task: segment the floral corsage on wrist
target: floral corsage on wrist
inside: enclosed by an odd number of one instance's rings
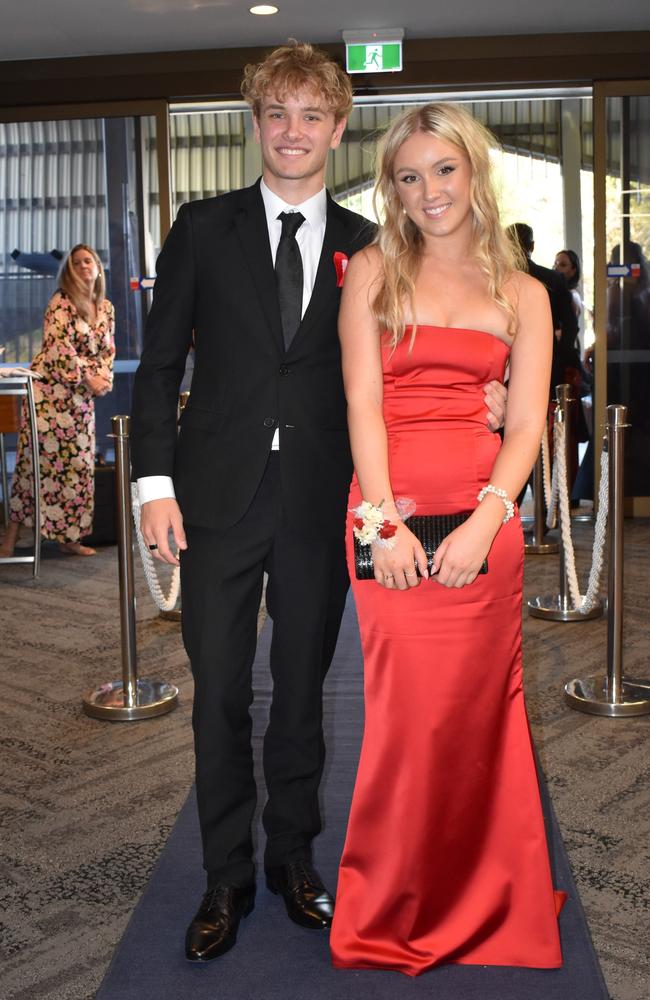
[[[383,499],[378,505],[374,505],[367,501],[363,501],[356,508],[350,509],[353,516],[353,534],[362,545],[376,544],[383,548],[392,549],[395,544],[394,536],[397,531],[397,524],[386,517],[382,509],[385,501]],[[407,498],[400,498],[394,502],[399,519],[404,521],[415,512],[415,502]]]

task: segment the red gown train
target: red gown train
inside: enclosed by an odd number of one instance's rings
[[[555,968],[562,964],[554,895],[539,791],[522,688],[521,637],[523,542],[519,516],[500,528],[488,556],[488,573],[462,589],[448,589],[431,580],[405,592],[385,589],[370,581],[352,580],[364,652],[366,721],[362,749],[340,873],[331,941],[333,964],[338,967],[392,969],[414,976],[438,964],[454,963]],[[414,498],[419,514],[474,509],[478,490],[489,481],[501,439],[487,428],[483,385],[492,379],[503,379],[509,348],[502,340],[482,331],[419,326],[412,351],[409,328],[394,353],[384,347],[384,416],[388,431],[390,475],[394,495]],[[356,478],[351,487],[350,508],[361,502]],[[351,527],[348,522],[348,558],[352,556]]]

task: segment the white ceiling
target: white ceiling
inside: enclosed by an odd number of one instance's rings
[[[525,34],[564,32],[650,30],[650,17],[647,0],[491,0],[465,0],[461,4],[437,0],[275,0],[280,12],[272,17],[251,16],[248,9],[255,0],[47,0],[0,0],[0,60],[7,60],[153,51],[164,51],[281,44],[290,36],[321,42],[341,41],[341,29],[403,27],[407,38]]]

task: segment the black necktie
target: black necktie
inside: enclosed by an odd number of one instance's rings
[[[282,223],[282,231],[276,254],[275,271],[285,349],[288,349],[301,323],[303,287],[303,266],[299,247],[296,238],[296,233],[304,221],[304,216],[299,212],[282,212],[278,217]]]

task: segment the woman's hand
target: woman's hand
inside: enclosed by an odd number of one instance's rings
[[[477,515],[482,508],[478,508],[472,517],[449,534],[437,548],[432,569],[432,579],[449,588],[460,588],[473,582],[478,574],[489,551],[498,528],[498,521],[496,527],[487,519]]]
[[[419,568],[421,577],[428,578],[427,559],[422,545],[402,521],[397,523],[397,531],[393,537],[394,547],[389,549],[374,543],[372,547],[375,579],[379,584],[389,589],[405,590],[418,585],[420,581],[415,567]]]
[[[110,376],[100,370],[94,374],[89,372],[84,375],[84,382],[95,396],[102,396],[110,392],[111,384]]]

